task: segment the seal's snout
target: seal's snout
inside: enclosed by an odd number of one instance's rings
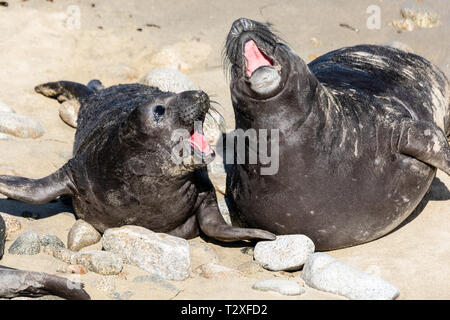
[[[250,31],[252,28],[253,24],[251,20],[244,18],[239,18],[233,22],[231,30],[231,33],[237,36],[238,35],[245,31]]]
[[[193,125],[195,121],[203,121],[210,107],[210,103],[209,96],[205,92],[201,91],[186,91],[179,94],[178,98],[179,106],[179,117],[181,122],[186,125],[189,126]]]

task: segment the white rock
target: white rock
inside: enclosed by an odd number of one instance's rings
[[[1,101],[0,102],[0,112],[13,113],[15,113],[15,111],[10,107],[6,104]]]
[[[169,67],[159,67],[153,69],[139,81],[143,84],[156,87],[163,91],[168,91],[176,93],[193,90],[198,90],[191,80],[183,73],[173,68]]]
[[[284,295],[300,295],[305,293],[305,289],[301,287],[298,283],[290,280],[278,279],[270,279],[255,283],[252,287],[253,289],[263,291],[274,291]]]
[[[95,244],[101,240],[101,236],[99,232],[92,226],[88,223],[81,219],[78,219],[74,224],[69,231],[67,244],[69,249],[74,251],[78,251],[85,247]]]
[[[0,112],[0,132],[22,138],[38,138],[44,134],[44,131],[40,123],[28,117],[8,112]]]
[[[168,280],[184,280],[189,276],[190,258],[189,243],[184,239],[161,233],[156,233],[142,227],[136,226],[125,226],[118,228],[114,228],[106,230],[102,238],[103,248],[108,251],[114,252],[123,258],[125,263],[137,266],[152,274],[156,274]]]
[[[273,271],[293,271],[298,270],[302,267],[309,255],[310,255],[314,252],[315,248],[314,244],[311,239],[304,235],[285,235],[281,236],[277,236],[277,239],[273,241],[261,241],[256,244],[254,251],[254,259],[264,268]]]
[[[330,256],[324,253],[315,253],[310,255],[302,271],[302,277],[305,281],[307,285],[316,289],[344,296],[350,299],[365,300],[392,300],[398,297],[400,293],[397,288],[379,277],[365,273]]]

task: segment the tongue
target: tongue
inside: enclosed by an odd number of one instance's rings
[[[262,66],[269,66],[273,65],[272,61],[262,52],[259,49],[253,40],[251,40],[245,43],[244,54],[247,61],[247,76],[249,76],[250,77],[255,70]]]
[[[192,147],[204,153],[204,154],[209,155],[213,153],[212,149],[211,149],[207,138],[202,134],[196,131],[194,131],[189,140],[190,143]]]

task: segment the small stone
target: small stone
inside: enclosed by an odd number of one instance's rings
[[[210,279],[232,279],[236,278],[245,277],[243,273],[237,270],[224,266],[213,263],[210,263],[201,265],[195,269],[195,273],[205,278]]]
[[[257,243],[254,249],[254,258],[263,268],[273,271],[293,271],[298,270],[302,267],[309,255],[313,253],[315,249],[314,242],[304,235],[284,235],[282,236],[277,236],[276,240],[270,241],[261,241]]]
[[[26,232],[22,234],[13,242],[8,251],[10,254],[21,255],[34,255],[40,253],[40,240],[38,234],[35,232],[29,231],[31,232]]]
[[[56,271],[72,274],[77,274],[82,275],[87,273],[88,272],[87,268],[81,265],[69,265],[63,267]]]
[[[237,270],[247,275],[249,275],[257,273],[263,271],[263,270],[259,264],[260,263],[258,263],[254,261],[249,261],[242,264],[237,267]]]
[[[44,133],[43,129],[39,122],[25,116],[9,112],[0,112],[0,132],[22,138],[31,138],[35,139],[41,137]]]
[[[19,220],[9,215],[4,214],[0,214],[4,221],[6,229],[6,239],[8,240],[12,234],[17,232],[21,230],[22,226]]]
[[[67,244],[69,249],[74,251],[78,251],[85,247],[95,244],[101,240],[101,236],[99,232],[93,227],[88,223],[81,219],[77,220],[69,231]]]
[[[184,91],[197,90],[197,88],[187,76],[181,72],[173,68],[169,67],[159,67],[153,69],[146,75],[140,80],[141,83],[149,86],[157,87],[162,91],[167,91],[175,93],[179,93]]]
[[[200,265],[212,262],[213,263],[218,263],[219,259],[216,252],[212,247],[205,243],[198,241],[189,241],[190,248],[191,270],[196,269]]]
[[[0,214],[0,259],[2,259],[4,252],[5,243],[6,237],[6,225],[4,220]]]
[[[368,274],[342,262],[324,253],[315,253],[310,255],[305,264],[302,273],[302,277],[305,281],[307,285],[316,289],[344,296],[350,299],[363,300],[392,300],[397,298],[400,294],[397,288],[384,280],[376,276]]]
[[[60,247],[65,248],[65,246],[63,242],[55,235],[51,234],[46,234],[48,235],[44,235],[40,240],[40,243],[42,247],[52,246],[55,247]]]
[[[133,292],[128,290],[128,291],[123,292],[119,293],[120,292],[115,292],[108,294],[108,296],[115,300],[129,300],[134,294]]]
[[[75,263],[85,266],[89,270],[99,274],[106,275],[114,275],[119,274],[122,270],[123,266],[123,262],[121,258],[117,255],[111,252],[108,252],[96,250],[92,250],[88,251],[85,251],[75,254]]]
[[[152,275],[136,276],[133,280],[134,283],[141,283],[150,282],[158,285],[164,287],[164,288],[169,290],[178,292],[179,290],[178,288],[173,285],[169,282],[165,280],[161,277],[155,274],[150,274]]]
[[[89,270],[99,274],[106,275],[117,275],[122,271],[123,267],[123,262],[121,258],[117,255],[111,252],[101,251],[97,250],[93,250],[78,252],[74,252],[68,249],[60,247],[53,247],[49,246],[48,248],[51,248],[51,252],[54,257],[60,260],[69,264],[77,265],[81,265],[85,267]]]
[[[289,280],[279,279],[270,279],[255,283],[252,287],[253,289],[261,291],[274,291],[279,293],[283,295],[293,296],[294,295],[300,295],[305,293],[305,289],[297,283],[293,281]]]
[[[107,251],[113,252],[119,255],[123,259],[125,263],[135,265],[152,274],[156,274],[168,280],[184,280],[189,276],[190,262],[190,258],[189,243],[184,239],[161,233],[156,233],[140,226],[129,226],[118,228],[114,228],[106,230],[102,238],[103,248]]]

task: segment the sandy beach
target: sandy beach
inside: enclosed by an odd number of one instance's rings
[[[12,138],[0,141],[0,173],[36,178],[48,175],[63,165],[71,156],[75,130],[63,122],[58,115],[59,104],[34,92],[34,87],[43,82],[68,80],[85,83],[99,78],[106,86],[138,82],[152,69],[159,66],[176,67],[221,105],[217,107],[223,115],[228,129],[234,129],[234,118],[227,78],[222,65],[222,52],[226,36],[233,21],[241,17],[272,23],[279,33],[306,62],[332,50],[358,44],[389,44],[396,42],[436,64],[450,79],[450,4],[448,0],[399,1],[377,0],[326,0],[318,1],[296,0],[289,1],[259,0],[196,1],[162,0],[137,1],[100,0],[80,1],[10,0],[7,7],[0,7],[0,99],[17,113],[40,122],[45,133],[37,139]],[[326,253],[361,270],[379,276],[396,286],[400,292],[399,299],[450,299],[450,177],[439,170],[430,191],[414,214],[398,228],[383,238],[366,244]],[[300,276],[301,272],[272,272],[262,269],[246,273],[244,277],[224,279],[207,279],[192,271],[190,277],[183,281],[169,281],[177,290],[164,288],[155,284],[132,282],[134,278],[147,273],[137,267],[126,265],[121,275],[103,276],[90,272],[79,277],[93,299],[113,299],[118,297],[136,299],[344,299],[339,296],[319,291],[305,286]],[[58,201],[37,207],[1,197],[0,214],[16,216],[23,228],[7,238],[5,254],[0,265],[73,277],[57,271],[64,263],[43,252],[33,256],[8,254],[7,249],[22,232],[34,231],[41,235],[51,233],[66,242],[68,232],[75,221],[71,208]],[[189,241],[194,245],[200,243],[214,251],[218,264],[236,269],[253,260],[252,256],[242,252],[247,243],[223,244],[200,237]],[[410,31],[393,26],[391,22],[403,19],[400,13],[404,5],[420,5],[439,15],[439,24],[430,28],[417,27]],[[307,293],[300,296],[284,296],[277,293],[252,290],[255,281],[272,278],[291,279],[304,286]],[[378,29],[368,23],[370,6],[380,7],[380,24]],[[197,253],[193,257],[192,270],[209,258]],[[34,212],[40,219],[22,218],[23,211]],[[100,243],[82,250],[102,249]]]

